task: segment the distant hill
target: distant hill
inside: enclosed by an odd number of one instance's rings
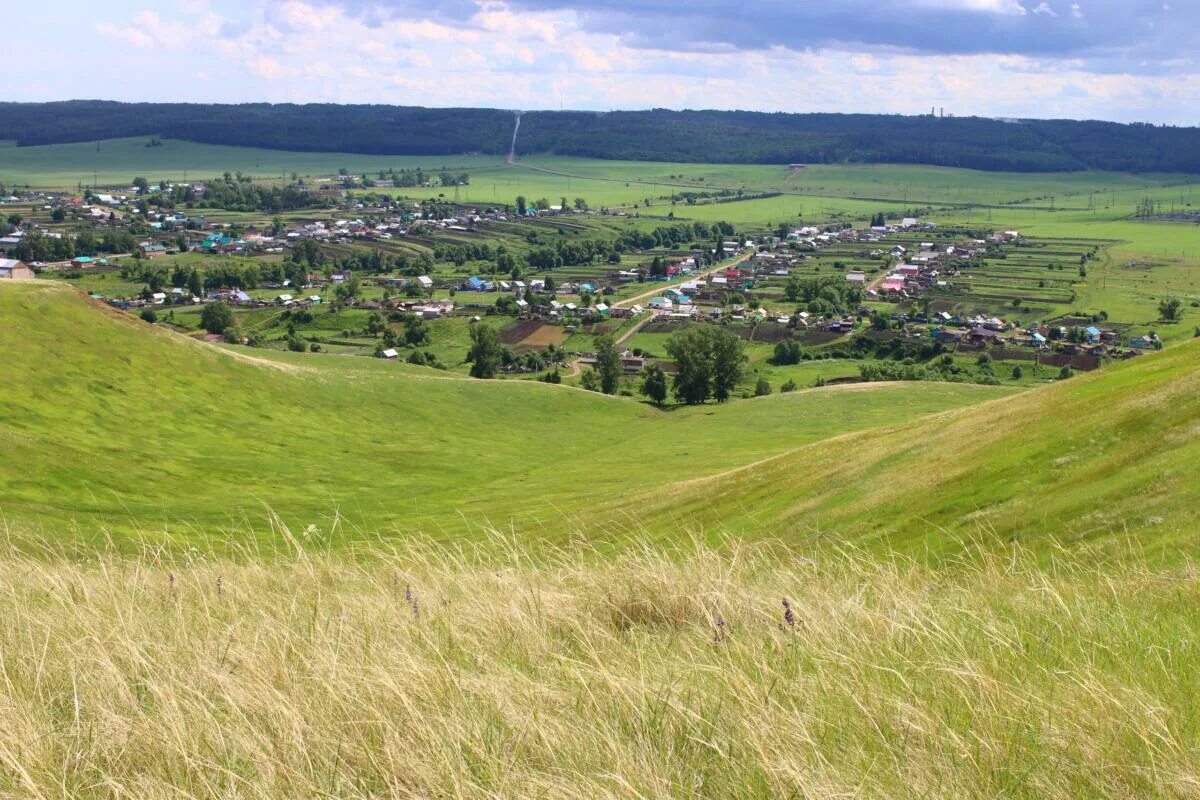
[[[554,154],[608,159],[724,163],[909,163],[1000,171],[1036,172],[1093,170],[1200,173],[1200,129],[1068,120],[999,120],[984,118],[846,114],[793,114],[729,111],[685,111],[653,110],[609,112],[530,112],[523,115],[517,151],[522,154]],[[130,104],[102,101],[70,101],[50,103],[0,103],[0,137],[27,146],[155,135],[206,143],[286,150],[394,155],[506,154],[510,148],[514,113],[498,109],[432,108],[369,105],[272,105]]]

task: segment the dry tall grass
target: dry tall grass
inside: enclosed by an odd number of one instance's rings
[[[389,552],[262,559],[192,555],[35,553],[23,542],[0,559],[0,794],[15,797],[229,798],[412,797],[684,798],[689,797],[1179,797],[1200,794],[1200,739],[1194,694],[1200,683],[1200,582],[1196,574],[1062,555],[1047,566],[1021,553],[978,555],[938,569],[853,552],[807,559],[776,545],[667,552],[649,549],[602,557],[583,548],[529,556],[516,548],[480,556],[413,542]]]

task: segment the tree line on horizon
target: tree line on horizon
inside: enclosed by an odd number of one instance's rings
[[[717,163],[908,163],[999,171],[1031,172],[1097,170],[1200,173],[1200,128],[1067,120],[1005,121],[987,118],[849,114],[795,114],[734,111],[652,111],[591,112],[525,112],[517,145],[518,154],[549,154],[606,159]],[[142,136],[182,139],[207,144],[316,152],[344,152],[374,155],[507,155],[513,135],[514,113],[499,109],[431,108],[374,105],[170,104],[69,101],[48,103],[0,103],[0,138],[31,146]]]

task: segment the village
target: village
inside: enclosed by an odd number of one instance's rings
[[[861,227],[843,222],[740,231],[723,224],[693,229],[619,210],[591,210],[583,199],[480,207],[440,200],[412,202],[325,185],[310,196],[319,207],[271,216],[214,209],[165,210],[146,202],[159,193],[193,187],[145,185],[75,197],[50,192],[3,198],[5,207],[27,209],[27,215],[10,214],[0,249],[13,257],[0,265],[0,279],[39,276],[76,282],[105,303],[216,341],[398,359],[404,354],[397,335],[381,336],[376,316],[398,331],[412,317],[432,325],[430,353],[408,353],[412,362],[458,363],[466,341],[462,326],[485,322],[499,326],[512,374],[527,375],[568,364],[573,377],[590,364],[592,337],[613,334],[623,346],[623,370],[631,376],[652,362],[671,370],[670,362],[652,358],[671,334],[693,324],[723,325],[746,341],[753,360],[778,366],[774,346],[792,339],[805,349],[805,360],[858,359],[874,351],[847,347],[852,342],[905,342],[971,358],[1087,371],[1161,345],[1156,335],[1101,318],[1053,311],[1069,302],[1073,275],[1082,273],[1097,248],[1086,241],[1033,241],[1014,231],[943,230],[916,217],[876,218]],[[236,309],[238,324],[206,330],[199,310],[215,302]],[[338,316],[336,324],[311,314],[318,306]],[[550,350],[553,358],[519,357]],[[831,379],[855,380],[852,371]]]

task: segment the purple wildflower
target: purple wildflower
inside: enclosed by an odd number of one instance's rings
[[[794,627],[795,622],[795,618],[790,601],[786,597],[782,601],[782,605],[784,609],[784,615],[783,615],[785,623],[790,627]]]

